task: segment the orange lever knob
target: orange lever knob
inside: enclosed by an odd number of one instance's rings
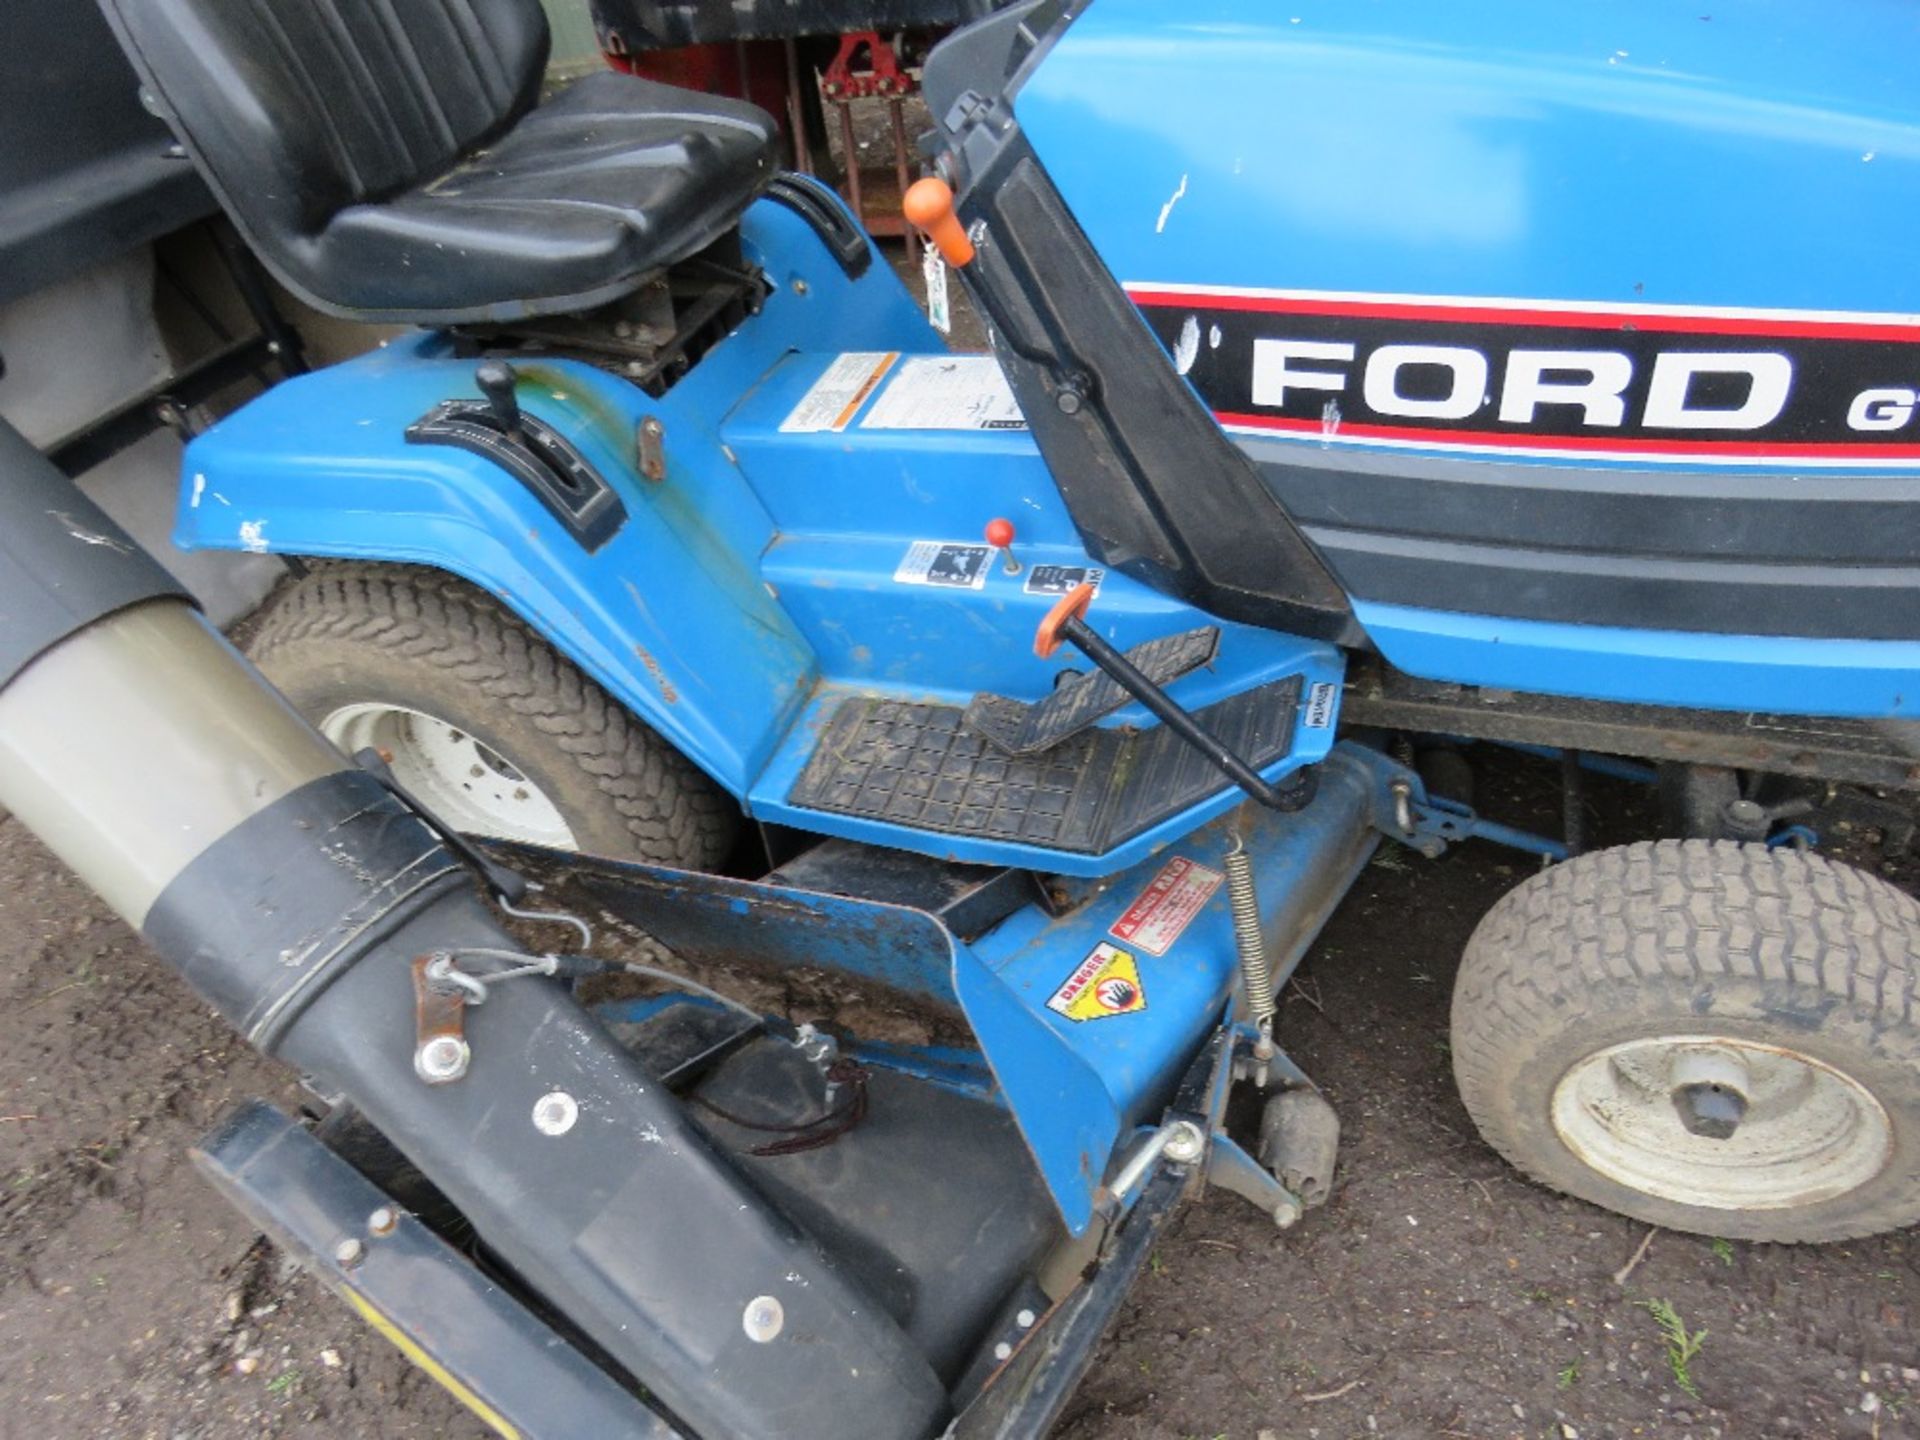
[[[936,177],[926,177],[910,185],[903,199],[903,209],[906,219],[925,233],[947,262],[956,268],[963,268],[974,259],[975,248],[955,212],[952,190],[946,182]]]
[[[1069,620],[1078,620],[1084,617],[1096,595],[1096,587],[1091,583],[1081,583],[1055,603],[1038,627],[1034,644],[1034,652],[1040,659],[1051,659],[1063,642],[1062,632]]]

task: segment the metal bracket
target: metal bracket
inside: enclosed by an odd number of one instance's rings
[[[1269,1215],[1279,1229],[1286,1229],[1298,1222],[1304,1210],[1304,1202],[1236,1142],[1223,1134],[1214,1133],[1206,1157],[1206,1182],[1240,1196]]]
[[[1352,747],[1352,754],[1373,774],[1374,786],[1372,822],[1375,829],[1430,858],[1438,858],[1451,845],[1475,837],[1558,862],[1567,859],[1568,848],[1560,841],[1479,817],[1471,807],[1443,797],[1430,795],[1417,772],[1379,751]]]
[[[465,1077],[471,1062],[471,1048],[464,1034],[465,995],[456,987],[439,985],[428,973],[439,956],[430,954],[416,957],[412,965],[416,1013],[415,1073],[428,1085],[446,1085]]]

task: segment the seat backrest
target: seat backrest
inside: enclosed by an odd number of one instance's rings
[[[460,155],[504,128],[536,101],[548,50],[548,30],[539,0],[99,0],[149,93],[242,228],[261,241],[297,244],[345,206],[390,195],[442,173]]]

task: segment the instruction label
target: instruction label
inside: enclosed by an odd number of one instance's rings
[[[984,545],[923,540],[913,542],[894,573],[895,583],[979,590],[985,585],[993,549]]]
[[[847,352],[839,355],[816,380],[778,428],[784,433],[840,432],[844,430],[898,358],[898,352]]]
[[[1224,881],[1222,873],[1180,856],[1168,861],[1149,884],[1110,929],[1110,933],[1140,950],[1159,957],[1165,955]]]
[[[1144,1011],[1148,1006],[1136,959],[1130,952],[1103,941],[1081,961],[1047,1001],[1047,1008],[1077,1023]]]
[[[1096,567],[1038,564],[1029,567],[1023,587],[1024,592],[1030,594],[1063,595],[1085,583],[1094,585],[1096,593],[1104,577],[1104,571]]]
[[[1317,682],[1310,687],[1304,711],[1304,728],[1318,729],[1327,728],[1332,722],[1339,686],[1330,682]]]
[[[859,427],[863,429],[901,430],[1023,430],[1027,427],[1003,373],[991,355],[916,356],[902,364]]]

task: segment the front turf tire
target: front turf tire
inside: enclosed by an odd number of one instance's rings
[[[253,660],[300,712],[347,749],[352,734],[372,735],[371,721],[356,727],[341,716],[415,713],[440,725],[440,753],[451,743],[474,748],[470,770],[495,804],[524,788],[549,803],[564,825],[562,841],[512,832],[510,804],[502,828],[488,828],[485,809],[463,806],[457,788],[437,787],[457,828],[561,845],[599,855],[710,870],[726,859],[738,831],[739,809],[717,785],[494,598],[462,580],[437,571],[354,562],[321,563],[270,601],[248,647]],[[501,774],[526,776],[531,788],[501,783]]]
[[[1452,1000],[1452,1055],[1460,1094],[1485,1140],[1519,1169],[1552,1188],[1664,1228],[1756,1241],[1815,1242],[1864,1236],[1920,1222],[1920,904],[1882,880],[1811,853],[1692,840],[1636,844],[1586,854],[1529,879],[1495,904],[1467,945]],[[1700,1103],[1723,1104],[1722,1080],[1748,1107],[1725,1138],[1702,1132]]]

